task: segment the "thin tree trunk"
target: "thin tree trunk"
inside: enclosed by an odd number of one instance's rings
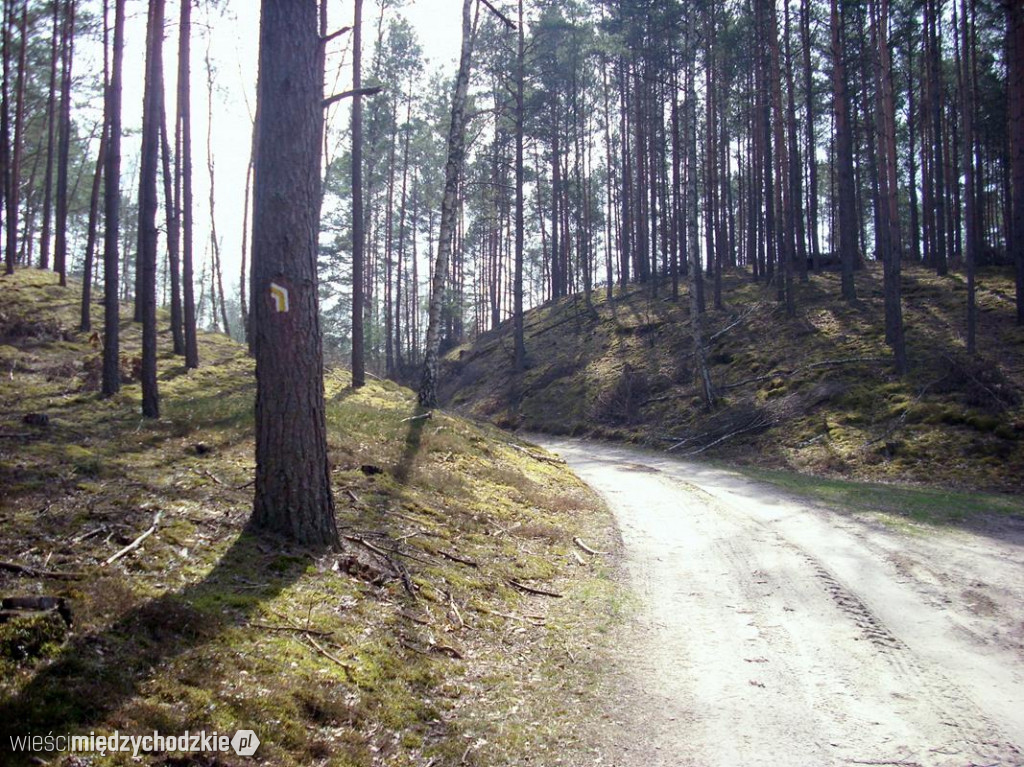
[[[163,68],[162,59],[164,12],[164,0],[150,0],[146,53],[139,196],[139,237],[140,249],[138,262],[141,276],[142,338],[142,414],[153,419],[159,417],[159,399],[157,379],[156,272],[158,237],[156,218],[158,205],[157,180],[159,161],[159,127],[163,113]]]
[[[931,110],[931,178],[935,225],[934,242],[935,246],[934,263],[937,274],[944,275],[948,272],[948,263],[946,245],[946,227],[945,164],[943,155],[942,103],[941,99],[942,87],[940,76],[941,69],[936,0],[925,0],[925,12],[928,40],[927,52],[928,62],[929,106]]]
[[[524,4],[523,0],[518,0],[518,24],[516,70],[515,121],[515,144],[516,148],[515,167],[515,247],[513,284],[514,348],[514,371],[521,374],[525,368],[524,299],[523,277],[525,237],[525,208],[524,193],[525,173],[524,164],[525,98],[524,90],[525,78],[525,53]],[[610,288],[611,274],[608,278]]]
[[[452,104],[451,121],[449,132],[444,194],[442,202],[438,249],[432,280],[423,372],[417,398],[421,407],[436,407],[438,378],[441,306],[444,290],[444,284],[455,233],[459,182],[465,154],[466,105],[476,32],[476,23],[472,17],[473,0],[464,0],[462,16],[462,42],[460,62]]]
[[[65,0],[64,9],[64,32],[62,44],[62,61],[61,88],[56,199],[54,270],[60,275],[60,285],[66,285],[67,262],[68,198],[68,184],[71,120],[70,112],[71,108],[70,96],[75,30],[75,0]]]
[[[696,108],[695,67],[696,33],[695,22],[692,13],[686,28],[686,52],[687,60],[685,73],[687,96],[684,105],[684,129],[683,144],[688,147],[686,221],[687,251],[689,259],[689,305],[695,377],[699,380],[706,409],[714,407],[716,399],[710,376],[703,337],[703,310],[700,292],[700,284],[703,278],[699,252],[699,228],[697,204],[698,185],[696,140],[697,124]]]
[[[107,150],[104,173],[105,198],[104,267],[104,337],[102,393],[108,397],[120,391],[119,332],[120,323],[118,290],[120,261],[118,250],[120,219],[121,116],[122,79],[125,17],[125,0],[114,0],[114,25],[112,63],[105,104],[105,118],[107,129]]]
[[[196,369],[199,365],[197,330],[196,305],[194,290],[193,221],[194,212],[191,119],[191,78],[190,74],[191,50],[191,2],[181,2],[179,26],[178,73],[176,132],[176,143],[180,160],[176,167],[180,175],[182,231],[182,282],[186,369]]]
[[[53,1],[52,7],[51,60],[47,105],[47,139],[42,230],[40,240],[40,256],[39,267],[44,270],[50,268],[50,241],[52,233],[53,177],[57,117],[57,75],[59,55],[60,24],[60,2]]]
[[[87,232],[87,239],[84,259],[80,322],[79,330],[84,333],[91,330],[91,307],[95,249],[98,231],[99,209],[107,141],[105,128],[101,136],[91,191]]]
[[[176,193],[175,182],[176,170],[172,165],[171,152],[167,126],[166,107],[165,100],[161,98],[160,130],[162,173],[166,220],[169,281],[171,290],[170,311],[170,322],[174,355],[184,355],[185,345],[182,321],[180,253],[180,200]]]
[[[207,121],[207,166],[210,180],[209,195],[210,227],[212,265],[217,286],[217,293],[219,297],[219,306],[214,302],[214,316],[219,310],[223,325],[224,333],[230,337],[231,331],[226,308],[226,299],[224,287],[219,238],[217,234],[215,208],[215,162],[213,153],[212,134],[213,112],[213,93],[214,89],[213,72],[208,50],[205,58],[207,77],[208,108]]]
[[[364,225],[362,162],[362,97],[359,91],[362,86],[361,79],[362,0],[355,0],[353,39],[353,89],[356,93],[353,99],[351,118],[352,142],[352,303],[351,329],[352,333],[351,350],[352,388],[357,389],[365,385],[364,318],[364,270],[365,232]]]
[[[897,178],[895,113],[888,31],[889,15],[888,0],[871,0],[872,24],[878,51],[877,90],[879,124],[878,139],[881,164],[879,180],[880,195],[879,224],[876,237],[884,269],[885,320],[886,338],[893,351],[896,375],[905,375],[908,368],[905,345],[901,301],[900,254],[898,240]]]
[[[815,130],[814,94],[811,49],[810,19],[811,9],[811,0],[802,0],[800,21],[802,42],[805,106],[806,153],[808,172],[808,188],[807,193],[808,209],[807,224],[810,234],[811,258],[814,271],[820,270],[820,251],[819,231],[817,146]]]
[[[246,174],[241,235],[241,256],[239,289],[240,295],[240,308],[245,344],[251,353],[251,321],[246,286],[247,278],[246,269],[247,253],[249,238],[249,216],[254,158],[255,153],[251,152]],[[253,135],[255,142],[255,129]]]
[[[21,181],[21,164],[24,140],[25,83],[26,77],[27,42],[27,0],[22,3],[20,29],[20,43],[14,95],[15,103],[13,146],[10,154],[9,179],[7,194],[6,268],[6,274],[13,274],[18,252],[18,223]],[[12,45],[14,14],[12,10],[6,29],[5,51]],[[7,67],[5,58],[5,81],[7,78]]]
[[[977,351],[976,330],[977,323],[975,274],[980,237],[975,186],[974,119],[975,102],[973,68],[971,64],[972,49],[967,0],[960,1],[962,83],[964,87],[961,97],[963,131],[962,148],[963,152],[966,237],[965,255],[967,279],[967,314],[966,325],[967,335],[966,344],[969,355]]]
[[[845,60],[845,36],[844,21],[838,0],[831,0],[831,47],[833,102],[835,126],[836,168],[838,199],[837,210],[841,267],[841,294],[846,301],[853,301],[857,298],[854,276],[858,245],[853,162],[853,140],[850,122],[850,105]]]

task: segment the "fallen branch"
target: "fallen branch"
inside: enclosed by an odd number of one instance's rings
[[[206,476],[217,484],[222,486],[226,486],[224,482],[211,472],[209,470],[205,469],[200,470],[193,468],[193,472],[201,476]]]
[[[78,572],[64,572],[41,569],[17,563],[5,561],[0,561],[0,570],[4,570],[32,577],[71,580],[82,579],[88,577],[88,573]]]
[[[72,539],[72,543],[76,544],[76,545],[81,543],[89,538],[99,534],[107,530],[107,525],[101,523],[101,525],[88,532],[82,534]]]
[[[270,631],[276,631],[293,632],[303,634],[307,634],[319,636],[331,636],[334,632],[316,630],[297,626],[268,624],[258,622],[250,621],[248,626],[259,628]]]
[[[362,545],[385,560],[391,568],[394,574],[397,574],[410,596],[416,597],[415,588],[407,569],[389,556],[389,552],[373,544],[361,537],[342,534],[342,538]],[[409,558],[427,565],[434,564],[410,554],[406,554],[398,550],[392,550],[391,553]]]
[[[424,420],[432,418],[432,410],[426,413],[401,419],[400,423],[403,423],[413,421]]]
[[[477,605],[470,604],[468,607],[473,610],[480,613],[504,618],[511,620],[520,621],[535,626],[542,626],[546,625],[546,618],[543,616],[517,615],[494,610]]]
[[[581,549],[588,554],[596,556],[599,555],[605,555],[609,552],[595,550],[587,545],[578,537],[574,537],[573,542]]]
[[[759,418],[750,422],[744,427],[724,435],[707,444],[686,453],[685,456],[695,456],[721,443],[739,435],[772,425],[772,420]]]
[[[563,598],[562,594],[529,586],[513,579],[506,579],[507,582],[514,587],[526,593],[555,598]]]
[[[305,639],[310,643],[313,648],[325,657],[342,667],[345,672],[348,682],[355,683],[353,672],[351,667],[336,656],[324,648],[307,632],[304,635]]]
[[[152,525],[132,542],[110,557],[101,564],[102,568],[108,566],[125,555],[139,548],[143,542],[155,532],[163,515],[162,509],[155,514]]]
[[[438,552],[441,556],[452,561],[466,565],[473,568],[477,568],[479,566],[477,562],[462,557],[447,551],[439,549]]]
[[[744,322],[747,318],[761,308],[762,304],[759,302],[743,313],[733,322],[724,328],[711,335],[707,340],[705,345],[708,346],[720,337]]]
[[[565,462],[564,459],[551,457],[536,453],[523,447],[510,442],[505,443],[510,447],[523,453],[535,460],[548,463],[559,466],[564,466]]]

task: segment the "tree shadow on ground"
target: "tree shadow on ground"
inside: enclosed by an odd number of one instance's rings
[[[413,414],[409,419],[409,424],[405,439],[405,445],[401,456],[395,467],[393,474],[397,481],[403,484],[408,484],[418,454],[421,446],[422,433],[426,423],[432,416],[432,411],[418,404]]]
[[[32,754],[10,755],[12,736],[51,733],[55,735],[84,731],[101,725],[123,704],[130,700],[168,661],[215,640],[225,630],[246,624],[263,602],[271,600],[301,577],[307,565],[306,559],[320,552],[296,549],[247,526],[202,580],[129,608],[110,625],[74,637],[51,663],[41,668],[23,688],[0,701],[0,761],[5,764],[36,763]]]

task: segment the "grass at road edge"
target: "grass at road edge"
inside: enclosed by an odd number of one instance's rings
[[[1024,517],[1024,498],[1000,494],[967,492],[920,486],[860,482],[828,478],[790,472],[742,466],[731,468],[750,478],[768,483],[794,494],[813,500],[835,510],[849,511],[881,515],[895,522],[908,522],[932,526],[960,526],[985,517]]]

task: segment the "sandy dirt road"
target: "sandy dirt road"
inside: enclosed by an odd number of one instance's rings
[[[1000,522],[971,531],[896,531],[872,520],[817,507],[734,473],[632,449],[560,439],[533,438],[566,459],[575,472],[604,496],[616,516],[623,540],[623,575],[638,599],[635,617],[623,635],[602,705],[605,724],[589,763],[623,767],[893,765],[932,767],[1024,764],[1024,525]]]

